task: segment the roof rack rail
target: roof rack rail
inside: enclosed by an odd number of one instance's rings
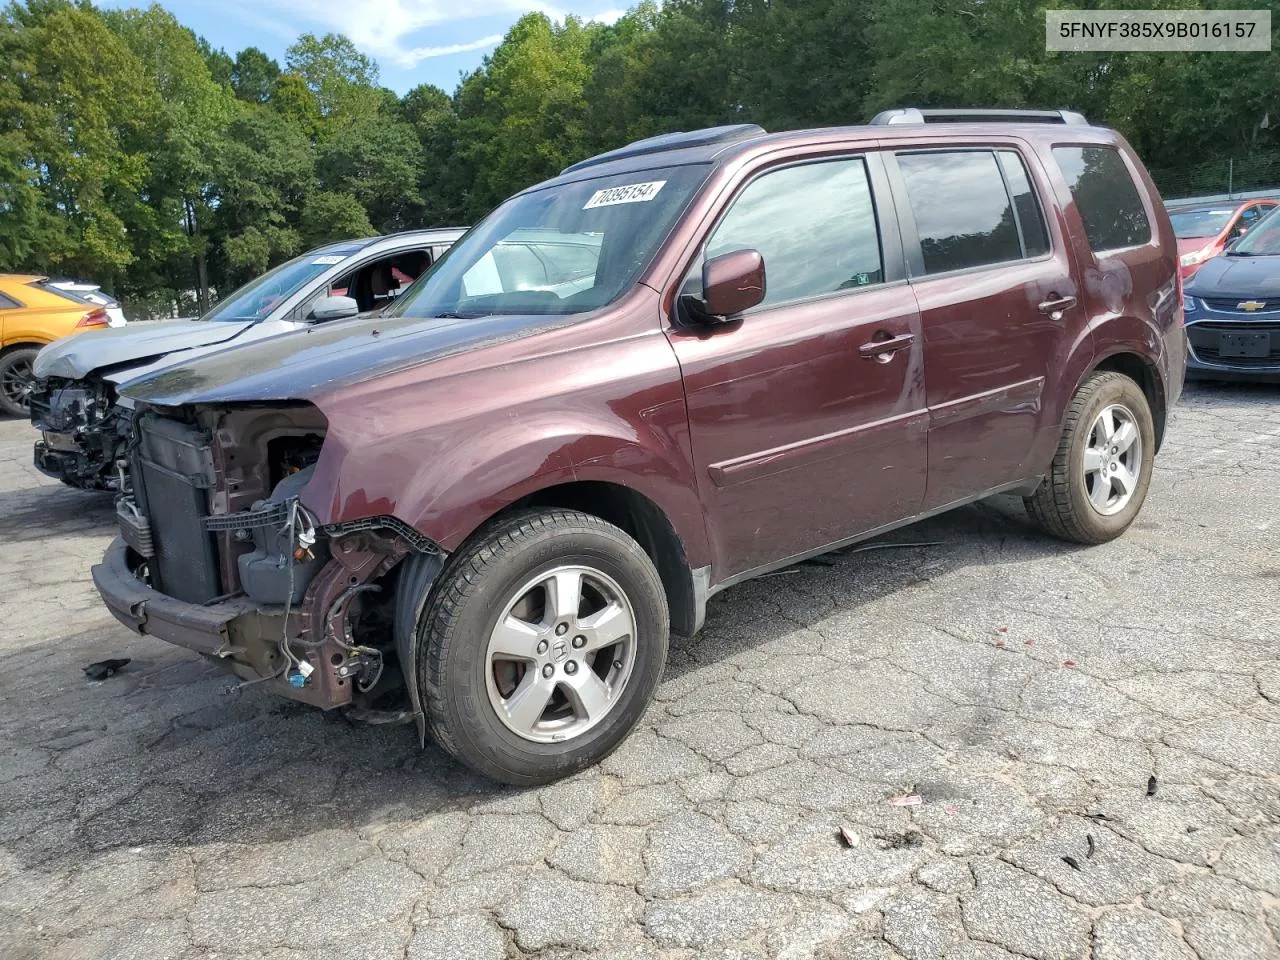
[[[1070,125],[1088,125],[1086,118],[1079,112],[1068,110],[992,109],[939,109],[897,108],[880,112],[871,121],[871,125],[889,125],[949,122],[1003,122],[1058,123]]]
[[[561,175],[587,167],[620,159],[675,149],[731,142],[765,134],[766,130],[755,124],[738,124],[706,128],[687,132],[673,132],[636,141],[617,149],[582,160],[563,169]]]

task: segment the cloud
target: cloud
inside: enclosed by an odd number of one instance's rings
[[[312,0],[238,0],[236,6],[261,18],[269,12],[274,23],[291,23],[295,32],[337,32],[345,35],[363,51],[379,59],[407,69],[426,59],[479,50],[499,43],[501,35],[486,36],[470,42],[433,45],[415,45],[412,41],[422,31],[491,16],[517,17],[531,11],[543,12],[553,19],[562,19],[568,11],[541,0],[478,0],[462,5],[444,0],[341,0],[335,3],[316,3]],[[611,9],[598,14],[581,14],[584,20],[612,23],[626,11]]]
[[[504,35],[496,34],[471,42],[440,46],[413,48],[404,52],[403,56],[409,66],[422,60],[443,56],[476,51],[498,45],[502,40]]]

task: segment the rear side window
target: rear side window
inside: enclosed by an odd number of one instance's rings
[[[861,158],[803,164],[767,172],[747,185],[710,236],[704,252],[707,259],[744,249],[760,251],[766,268],[766,305],[793,301],[882,282],[883,272],[878,229],[866,165]],[[700,273],[700,262],[692,272]]]
[[[926,274],[930,274],[1024,259],[1024,254],[1012,202],[994,151],[943,151],[897,155],[897,162],[906,185],[908,200],[915,224]]]
[[[1127,167],[1118,151],[1109,147],[1062,146],[1053,148],[1053,153],[1068,185],[1082,220],[1090,247],[1095,252],[1119,249],[1148,243],[1151,239],[1151,227],[1138,190]]]
[[[0,292],[0,309],[14,309],[20,307],[19,303],[6,295]]]

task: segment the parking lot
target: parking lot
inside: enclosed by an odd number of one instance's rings
[[[657,701],[639,730],[602,766],[547,789],[499,789],[416,742],[408,727],[365,728],[246,689],[191,654],[124,630],[100,607],[87,573],[112,534],[111,499],[62,489],[30,468],[30,425],[0,421],[0,955],[7,959],[83,957],[629,957],[1050,958],[1234,960],[1280,957],[1280,395],[1275,388],[1191,387],[1175,413],[1144,512],[1125,538],[1097,549],[1071,548],[1035,533],[1012,499],[982,503],[891,536],[920,546],[848,552],[732,589],[713,600],[705,632],[675,647]],[[80,668],[107,657],[133,658],[121,675],[92,684]]]

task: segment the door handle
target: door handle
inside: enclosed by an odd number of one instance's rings
[[[1049,316],[1052,320],[1057,321],[1061,320],[1064,311],[1077,304],[1077,298],[1073,296],[1058,297],[1052,294],[1050,298],[1038,304],[1038,309]]]
[[[875,340],[862,344],[859,348],[859,354],[865,359],[871,359],[883,362],[888,362],[896,352],[910,348],[915,340],[914,334],[906,333],[880,340]]]

